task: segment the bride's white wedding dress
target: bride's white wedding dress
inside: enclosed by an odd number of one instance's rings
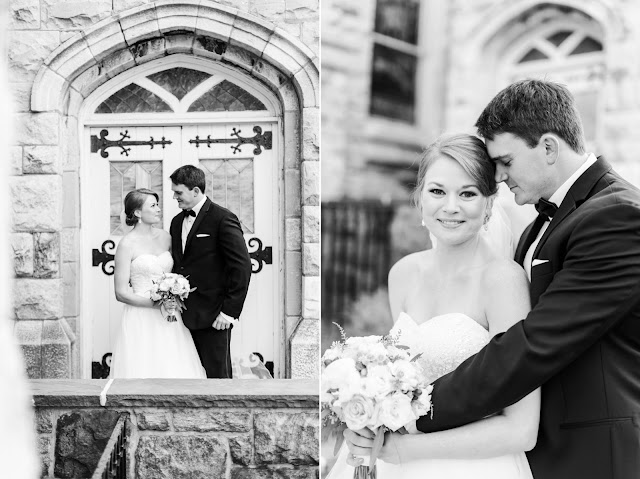
[[[480,350],[490,339],[489,332],[473,319],[462,313],[453,313],[436,316],[418,325],[407,313],[401,313],[391,332],[400,332],[400,339],[399,343],[410,347],[412,354],[423,353],[418,360],[422,366],[429,383],[453,370],[466,359]],[[417,478],[460,479],[533,479],[524,451],[522,453],[484,459],[420,459],[397,465],[377,461],[378,478],[382,479],[386,478],[401,479]],[[352,479],[354,468],[346,464],[348,449],[343,446],[333,469],[326,479]],[[434,409],[433,414],[437,415],[438,411]]]
[[[202,366],[189,331],[184,325],[178,312],[176,322],[168,322],[162,315],[159,309],[133,306],[125,304],[123,313],[120,333],[113,351],[110,377],[115,378],[206,378],[206,374]],[[149,298],[152,281],[157,279],[165,272],[170,272],[173,265],[171,253],[167,251],[159,255],[143,254],[135,258],[130,264],[130,283],[135,294]]]

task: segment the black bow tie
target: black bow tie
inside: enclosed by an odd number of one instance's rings
[[[196,213],[192,210],[188,209],[189,210],[183,210],[184,219],[185,217],[191,216],[196,217]]]
[[[539,215],[543,216],[548,221],[550,221],[552,217],[557,213],[558,207],[553,203],[541,198],[535,206],[536,210],[538,211]]]

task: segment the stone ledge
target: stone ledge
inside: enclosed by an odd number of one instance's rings
[[[315,408],[319,406],[318,396],[319,392],[317,380],[297,380],[285,379],[263,380],[238,380],[210,379],[206,380],[178,379],[146,379],[132,380],[120,379],[113,382],[107,394],[107,407],[164,407],[243,408],[247,407],[268,409],[275,408]],[[99,407],[99,396],[108,380],[57,380],[38,379],[30,381],[36,407]]]

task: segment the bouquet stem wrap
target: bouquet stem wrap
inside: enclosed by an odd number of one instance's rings
[[[354,468],[354,479],[377,479],[377,469],[375,464],[371,469],[370,467],[365,465],[361,465]]]

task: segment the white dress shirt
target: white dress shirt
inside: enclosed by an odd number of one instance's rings
[[[570,189],[582,174],[592,165],[598,160],[593,153],[590,153],[585,162],[576,170],[572,176],[567,179],[548,200],[559,207]],[[531,245],[526,254],[524,260],[524,267],[530,282],[531,279],[531,271],[534,252],[542,237],[549,225],[551,221],[545,221],[536,238]]]
[[[190,216],[185,216],[183,220],[181,234],[182,246],[182,250],[184,254],[186,242],[190,231],[192,227],[199,212],[204,204],[207,198],[205,195],[202,200],[195,205],[192,210],[196,215],[196,217]]]

